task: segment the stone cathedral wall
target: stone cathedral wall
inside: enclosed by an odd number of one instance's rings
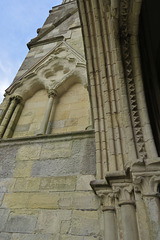
[[[0,240],[100,240],[102,235],[102,214],[100,214],[100,202],[90,186],[90,181],[95,180],[96,170],[95,135],[91,118],[91,109],[87,85],[86,62],[84,58],[84,50],[80,23],[77,6],[75,1],[59,6],[52,9],[44,25],[39,31],[38,36],[29,43],[29,51],[12,84],[6,92],[6,96],[0,107]],[[47,122],[47,128],[39,133],[51,99],[53,100],[50,116]]]
[[[160,240],[160,159],[155,146],[147,111],[140,66],[140,58],[138,42],[138,25],[141,6],[141,0],[100,1],[96,0],[64,0],[62,4],[52,9],[42,28],[38,30],[38,35],[28,43],[29,51],[13,82],[6,91],[5,98],[0,107],[0,240]],[[82,41],[81,26],[83,31],[83,39]],[[80,14],[81,22],[79,18],[78,9]],[[84,48],[86,55],[84,59]]]
[[[100,232],[99,219],[99,213],[97,210],[99,207],[99,201],[90,188],[89,182],[95,179],[95,156],[94,135],[92,131],[88,131],[81,133],[65,134],[47,137],[26,138],[22,140],[9,140],[1,143],[0,148],[0,157],[1,161],[0,178],[0,239],[7,240],[56,240],[60,239],[87,240],[99,239]]]

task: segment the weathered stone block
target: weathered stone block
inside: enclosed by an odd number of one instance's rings
[[[0,233],[0,239],[3,240],[11,240],[12,235],[7,233]]]
[[[20,147],[16,156],[16,160],[35,160],[39,159],[40,154],[41,150],[41,145],[37,144],[32,144],[34,145],[27,145]]]
[[[71,211],[67,210],[42,210],[40,213],[37,224],[37,231],[39,232],[56,234],[60,233],[61,227],[61,222],[63,221],[67,221],[71,220]]]
[[[29,195],[28,208],[33,209],[54,209],[58,208],[58,205],[59,195],[55,193],[51,193],[45,192],[47,193],[32,193]]]
[[[8,193],[6,194],[5,194],[3,202],[3,205],[2,206],[10,208],[18,208],[16,209],[23,208],[27,208],[28,201],[29,195],[28,193]]]
[[[0,209],[0,232],[2,232],[3,231],[8,218],[10,211],[11,210],[5,209]]]
[[[86,192],[75,192],[73,193],[60,193],[59,206],[60,208],[67,209],[83,209],[87,210],[91,209],[94,210],[98,209],[99,205],[99,199],[91,192],[92,193]]]
[[[14,177],[30,177],[32,169],[33,163],[33,161],[17,161],[16,164],[14,171]]]
[[[79,191],[88,191],[86,190],[90,191],[89,190],[91,191],[92,189],[90,185],[90,182],[93,180],[95,180],[95,176],[91,175],[82,175],[77,177],[77,181],[76,190]]]
[[[75,189],[76,181],[76,177],[74,176],[68,176],[66,177],[55,177],[41,178],[41,182],[40,187],[41,190],[45,190],[45,189],[47,190],[56,191],[60,192],[58,191],[74,191]]]
[[[80,211],[74,210],[76,211],[73,211],[71,234],[74,235],[88,236],[92,236],[96,235],[96,237],[99,233],[99,229],[98,212],[96,211]]]
[[[64,235],[64,234],[68,234],[70,230],[71,226],[71,221],[61,221],[61,226],[60,233]]]
[[[2,147],[4,148],[0,148],[0,178],[11,178],[13,176],[13,172],[15,165],[15,158],[17,151],[17,147]]]
[[[42,146],[41,159],[50,159],[63,158],[67,158],[71,156],[72,152],[72,142],[70,141],[68,142],[63,142],[49,143],[45,144]]]
[[[9,218],[7,223],[5,229],[6,232],[10,232],[11,234],[11,232],[15,233],[13,232],[22,233],[30,233],[34,232],[36,224],[37,218],[34,216],[25,216],[19,215],[21,216],[12,216]]]
[[[18,178],[16,181],[14,189],[14,191],[19,192],[23,191],[23,192],[25,191],[30,192],[34,191],[38,191],[39,189],[40,182],[40,178]]]
[[[12,191],[16,180],[12,178],[3,178],[5,179],[0,178],[0,192],[3,193],[9,192]]]
[[[74,158],[64,159],[47,160],[39,161],[35,161],[33,167],[31,176],[33,177],[37,177],[39,176],[43,177],[52,176],[68,176],[75,175],[79,173],[84,174],[94,174],[95,172],[94,157],[92,160],[90,157],[88,162],[87,156],[85,160],[82,156],[75,156]],[[87,162],[86,160],[87,158]]]
[[[76,140],[73,142],[72,153],[72,157],[66,158],[62,158],[51,160],[49,160],[35,161],[32,171],[32,175],[33,177],[38,176],[44,176],[42,177],[51,176],[66,176],[80,174],[78,173],[85,175],[91,175],[95,174],[95,147],[94,140],[92,139],[85,139],[81,140]]]

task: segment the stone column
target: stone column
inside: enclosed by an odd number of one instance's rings
[[[5,131],[9,122],[13,112],[16,106],[17,102],[16,97],[12,97],[14,98],[11,98],[11,101],[7,111],[2,121],[0,128],[0,138],[2,138]]]
[[[117,240],[117,228],[115,218],[115,208],[113,207],[108,207],[105,209],[103,209],[104,217],[104,239],[107,240]]]
[[[7,111],[10,104],[10,100],[7,98],[5,98],[2,104],[4,104],[4,108],[0,114],[0,125]]]
[[[48,95],[49,98],[46,111],[41,125],[39,133],[36,135],[42,135],[46,133],[47,127],[49,120],[53,104],[54,99],[57,95],[56,91],[54,90],[49,90]]]
[[[135,188],[141,193],[141,198],[143,199],[144,205],[144,209],[146,213],[147,217],[147,223],[149,231],[149,236],[151,240],[159,240],[160,238],[160,199],[159,201],[160,195],[159,189],[160,179],[160,173],[158,165],[155,172],[150,171],[138,173],[134,173],[133,177],[134,177]]]
[[[136,216],[135,202],[133,198],[133,187],[131,184],[123,185],[123,183],[115,190],[117,191],[118,189],[119,193],[119,204],[121,212],[122,226],[123,236],[123,240],[139,240],[137,223]]]
[[[159,240],[160,238],[160,201],[158,196],[155,195],[157,194],[153,194],[151,195],[143,195],[143,198],[149,221],[150,228],[151,232],[152,240]]]
[[[147,213],[144,202],[143,198],[141,193],[135,189],[135,196],[136,206],[137,220],[139,232],[139,235],[140,239],[145,240],[151,240],[150,231],[148,224],[148,218]]]
[[[102,208],[104,219],[104,240],[117,240],[117,228],[116,219],[115,204],[115,194],[113,192],[109,192],[104,190],[99,190],[98,192],[97,190],[97,194],[102,200]]]
[[[21,113],[23,106],[22,102],[21,104],[22,100],[22,97],[18,96],[15,97],[16,103],[17,104],[14,110],[8,125],[5,131],[3,138],[11,138],[13,134],[15,128]]]

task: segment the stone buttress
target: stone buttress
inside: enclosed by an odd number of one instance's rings
[[[63,1],[63,4],[53,8],[42,28],[37,30],[38,35],[28,43],[29,51],[13,82],[6,91],[4,100],[0,106],[0,240],[7,240],[82,240],[100,239],[102,235],[102,218],[99,212],[100,203],[90,186],[90,182],[95,180],[96,168],[94,132],[93,128],[90,97],[88,90],[88,84],[80,20],[76,1]]]

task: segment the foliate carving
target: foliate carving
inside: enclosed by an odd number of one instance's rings
[[[130,204],[134,204],[134,196],[133,191],[134,189],[132,184],[128,184],[120,186],[115,186],[114,185],[113,190],[116,194],[119,201],[119,205]]]
[[[128,94],[128,98],[130,107],[131,117],[134,134],[136,145],[137,150],[138,158],[144,159],[148,158],[147,157],[143,135],[140,118],[139,114],[137,101],[136,94],[136,89],[133,75],[133,71],[131,59],[130,50],[130,37],[128,29],[128,22],[129,6],[129,2],[131,1],[126,0],[122,0],[121,2],[120,11],[121,15],[120,22],[120,33],[121,41],[122,51],[124,62],[125,73],[126,79],[126,85]]]
[[[97,193],[96,194],[101,198],[102,202],[102,209],[103,211],[110,210],[114,210],[115,202],[116,197],[117,199],[117,194],[115,192],[106,190],[99,190],[95,192]]]
[[[141,175],[133,175],[133,180],[135,191],[136,192],[142,192],[140,193],[144,196],[159,196],[158,187],[160,183],[160,173],[156,175],[152,175],[152,173],[149,175],[141,173]]]

